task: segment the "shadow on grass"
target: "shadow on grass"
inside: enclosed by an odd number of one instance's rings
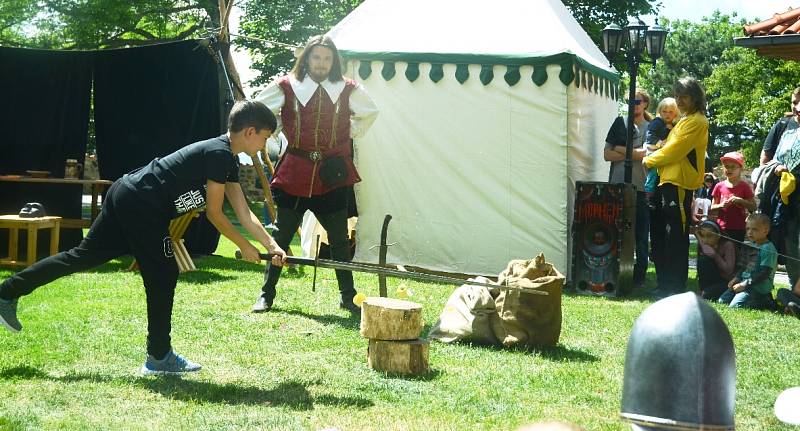
[[[244,386],[230,383],[224,384],[184,379],[178,376],[139,377],[131,376],[109,376],[96,373],[73,373],[62,376],[52,376],[36,368],[27,365],[3,369],[0,373],[0,380],[34,379],[68,383],[86,381],[104,383],[128,383],[159,394],[165,397],[179,401],[216,403],[220,404],[243,405],[281,406],[300,411],[313,410],[315,403],[334,406],[348,406],[362,409],[375,405],[371,400],[361,397],[342,397],[330,395],[311,395],[307,388],[311,383],[291,380],[280,383],[273,389],[264,389],[253,386]]]
[[[634,288],[626,294],[618,296],[606,296],[580,293],[572,286],[566,284],[562,292],[564,296],[574,297],[597,298],[603,298],[617,302],[627,302],[631,301],[642,302],[655,302],[663,298],[663,296],[655,296],[656,286],[657,285],[654,273],[652,279],[648,273],[647,283],[645,288]],[[689,277],[684,292],[698,292],[697,282],[696,277]]]
[[[292,315],[304,317],[323,324],[335,324],[348,329],[359,329],[360,325],[360,316],[355,314],[350,314],[349,317],[344,317],[336,315],[326,314],[321,315],[311,314],[305,312],[297,309],[289,309],[283,310],[274,306],[270,312],[280,312]]]
[[[179,280],[189,284],[204,285],[209,283],[232,280],[238,277],[219,274],[219,273],[201,270],[182,273],[179,277]]]
[[[201,269],[180,274],[179,280],[191,284],[197,284],[201,285],[213,282],[226,281],[237,278],[234,276],[223,275],[216,272],[203,270]],[[139,275],[139,269],[128,270],[133,260],[129,258],[119,261],[115,260],[87,271],[87,273],[104,273],[127,272]]]
[[[600,361],[598,357],[590,353],[580,350],[566,347],[561,344],[556,345],[558,346],[552,347],[535,349],[531,352],[538,352],[542,358],[560,362],[562,361],[571,362],[595,362]]]
[[[217,255],[209,255],[207,256],[193,257],[193,261],[198,268],[204,267],[215,268],[221,268],[244,272],[259,272],[263,273],[266,269],[267,262],[263,260],[258,264],[235,259],[232,257]],[[285,267],[281,274],[281,277],[292,278],[301,278],[305,276],[305,270],[303,266],[299,265],[295,265],[291,267]]]
[[[472,348],[496,351],[512,352],[525,355],[529,354],[538,355],[544,359],[561,362],[595,362],[599,361],[599,357],[581,350],[566,347],[561,344],[551,347],[533,347],[521,346],[505,347],[501,345],[493,344],[470,342],[457,342],[456,345]]]
[[[440,371],[435,369],[430,369],[429,371],[423,374],[419,375],[408,375],[396,373],[389,373],[379,372],[384,378],[391,379],[405,380],[422,381],[429,381],[434,380],[444,373]]]
[[[123,271],[127,271],[133,261],[132,257],[125,256],[121,258],[113,260],[101,265],[86,271],[88,273],[110,273]]]
[[[204,256],[193,256],[192,259],[195,265],[198,269],[207,268],[217,268],[236,271],[239,272],[264,272],[265,267],[264,264],[258,264],[236,259],[232,256],[210,255]]]
[[[652,296],[651,293],[653,289],[635,289],[630,293],[618,296],[586,294],[580,293],[573,288],[569,289],[563,289],[563,296],[573,297],[588,298],[605,299],[611,301],[624,302],[628,301],[647,302],[655,302],[657,299]]]

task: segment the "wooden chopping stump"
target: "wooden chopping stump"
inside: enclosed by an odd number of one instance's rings
[[[380,297],[371,297],[364,300],[362,307],[360,330],[362,336],[371,340],[413,340],[418,338],[423,328],[421,313],[422,309],[421,304],[397,299]]]
[[[420,339],[404,341],[391,341],[370,339],[368,350],[368,363],[369,367],[375,370],[390,373],[420,375],[428,372],[429,368],[428,358],[429,348],[429,341]]]

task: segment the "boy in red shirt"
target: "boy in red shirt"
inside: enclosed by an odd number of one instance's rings
[[[755,211],[755,202],[753,189],[749,184],[741,179],[744,159],[740,152],[729,152],[721,157],[724,169],[726,180],[717,183],[712,192],[712,211],[717,211],[718,215],[717,222],[721,229],[723,235],[741,242],[744,240],[746,223],[747,211]]]

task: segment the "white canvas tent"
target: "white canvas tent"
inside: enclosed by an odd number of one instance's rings
[[[601,157],[606,133],[617,111],[618,77],[600,51],[560,1],[552,0],[367,0],[329,32],[347,62],[348,75],[361,82],[380,108],[380,117],[365,137],[356,141],[356,162],[363,181],[355,187],[359,210],[356,260],[377,262],[379,236],[385,213],[394,216],[389,226],[387,261],[447,272],[497,275],[511,259],[529,259],[542,250],[563,274],[568,272],[574,181],[607,181],[608,165]]]

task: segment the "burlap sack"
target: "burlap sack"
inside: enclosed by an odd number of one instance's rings
[[[505,270],[499,276],[498,283],[520,287],[516,289],[492,289],[497,314],[492,316],[491,325],[495,337],[505,346],[554,346],[558,343],[561,327],[561,296],[565,277],[554,268],[552,264],[546,262],[543,254],[540,254],[532,260],[515,260],[510,262]],[[532,294],[530,290],[542,290],[548,292],[547,296]]]
[[[488,287],[465,284],[457,288],[450,296],[438,320],[429,333],[428,338],[444,342],[467,341],[490,344],[499,344],[493,333],[490,323],[490,316],[496,315],[495,304]],[[480,277],[481,281],[487,282],[490,280]]]

